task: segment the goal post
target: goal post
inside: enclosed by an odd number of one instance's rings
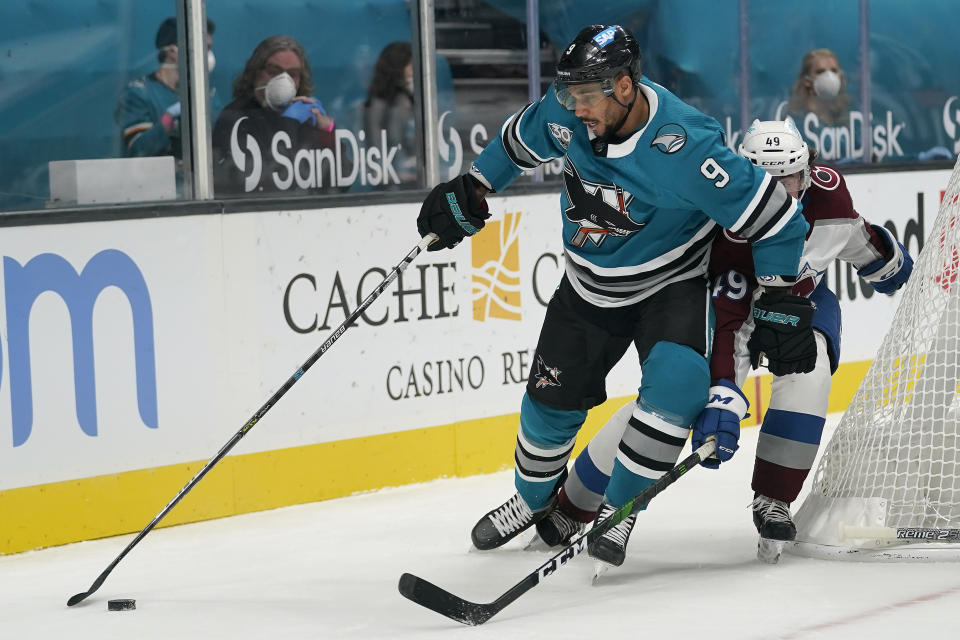
[[[912,275],[900,293],[901,299],[889,329],[871,365],[821,457],[808,495],[795,515],[798,539],[786,549],[801,555],[861,560],[917,559],[921,560],[960,559],[960,379],[960,160],[949,179],[933,229],[914,264]]]

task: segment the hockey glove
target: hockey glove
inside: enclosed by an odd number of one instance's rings
[[[816,306],[809,299],[783,292],[764,291],[753,304],[754,329],[748,341],[748,347],[751,365],[755,369],[760,366],[762,357],[766,357],[768,370],[775,375],[786,375],[796,373],[807,373],[813,370],[816,363],[817,349],[812,327],[812,319]]]
[[[858,270],[858,275],[871,284],[876,291],[882,294],[893,295],[908,279],[912,271],[913,263],[912,258],[903,245],[894,238],[890,231],[880,225],[870,225],[884,241],[890,255],[879,259],[864,266]]]
[[[434,232],[439,238],[428,247],[428,251],[454,247],[464,238],[478,232],[490,216],[487,202],[477,194],[474,179],[465,174],[448,182],[437,185],[429,194],[422,205],[417,221],[418,231],[422,237]]]
[[[691,440],[693,450],[701,446],[709,435],[715,435],[717,440],[716,452],[701,463],[705,467],[716,469],[721,463],[730,460],[738,448],[738,441],[740,433],[740,421],[744,418],[749,407],[748,401],[736,384],[726,379],[720,379],[709,390],[709,398],[705,407],[698,416],[693,425]]]

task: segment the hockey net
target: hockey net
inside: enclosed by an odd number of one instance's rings
[[[809,494],[794,517],[798,528],[797,542],[788,550],[803,555],[861,560],[915,559],[919,560],[960,559],[960,342],[960,160],[947,185],[932,232],[915,262],[911,277],[900,292],[901,300],[879,351],[822,455]]]

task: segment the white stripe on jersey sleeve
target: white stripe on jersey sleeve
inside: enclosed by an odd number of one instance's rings
[[[772,179],[769,173],[764,172],[764,177],[759,187],[750,202],[747,206],[744,211],[734,224],[729,227],[730,231],[739,235],[743,226],[751,216],[765,193]]]
[[[792,202],[786,212],[781,217],[779,221],[762,237],[753,241],[755,242],[760,241],[771,237],[780,231],[792,218],[797,209],[797,201],[791,198]]]

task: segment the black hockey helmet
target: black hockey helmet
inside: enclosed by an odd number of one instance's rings
[[[636,84],[640,81],[642,57],[638,43],[634,36],[624,27],[617,25],[606,26],[597,24],[588,26],[581,30],[561,56],[557,66],[554,88],[559,101],[570,110],[574,107],[566,87],[570,85],[599,82],[605,95],[612,95],[614,81],[623,72],[627,72]]]

